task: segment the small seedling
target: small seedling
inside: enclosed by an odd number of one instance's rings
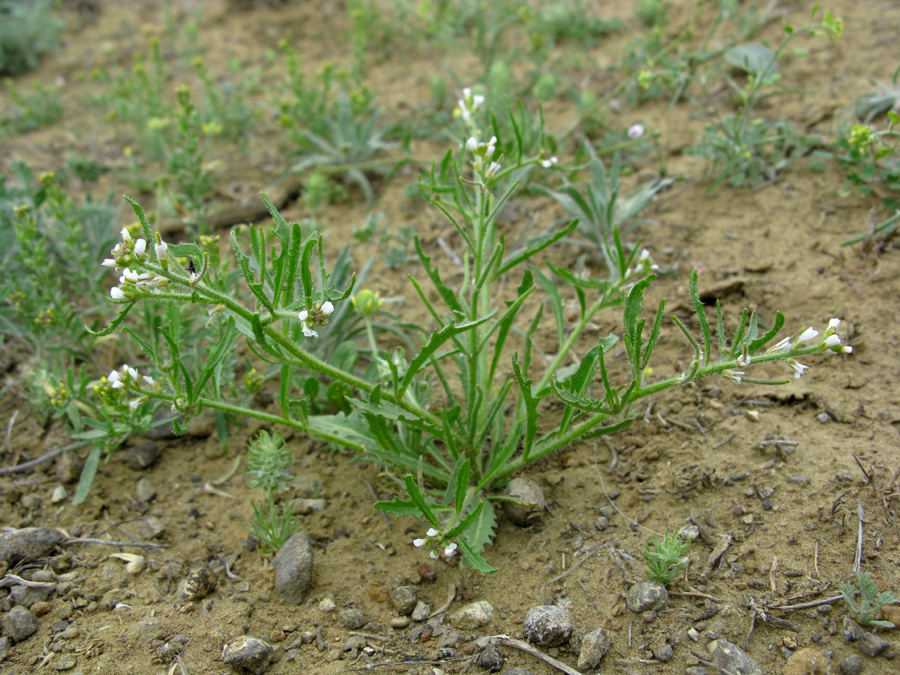
[[[277,434],[271,436],[265,431],[261,431],[249,448],[249,456],[247,472],[252,486],[266,491],[266,501],[252,502],[254,514],[249,527],[250,533],[260,541],[265,549],[277,552],[288,539],[299,530],[299,524],[294,517],[292,505],[288,499],[279,509],[275,499],[276,493],[286,491],[288,487],[286,473],[293,463],[292,451]]]
[[[661,541],[654,537],[652,545],[648,543],[643,553],[650,578],[666,586],[671,585],[677,576],[686,566],[688,559],[685,555],[690,547],[690,542],[681,540],[680,536],[667,533]]]
[[[875,626],[885,628],[893,628],[894,624],[889,621],[879,620],[874,618],[880,611],[883,606],[890,605],[897,602],[897,598],[889,591],[879,592],[875,582],[866,572],[857,572],[856,576],[858,587],[852,581],[842,582],[839,586],[844,600],[850,613],[856,622],[862,626]],[[858,602],[855,596],[859,593]]]

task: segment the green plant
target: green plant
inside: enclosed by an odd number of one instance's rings
[[[300,526],[294,515],[292,503],[289,499],[284,501],[280,509],[276,502],[276,495],[288,489],[288,472],[294,461],[292,450],[278,434],[270,436],[266,431],[260,431],[256,438],[249,446],[249,453],[247,473],[252,486],[265,491],[266,499],[260,502],[252,501],[253,517],[250,523],[250,533],[260,541],[265,548],[274,552],[279,550],[284,543],[299,530]]]
[[[54,51],[59,46],[59,35],[64,23],[54,12],[55,4],[54,0],[0,0],[0,75],[17,75],[36,68],[44,54]]]
[[[710,188],[724,181],[733,186],[754,186],[765,180],[774,180],[777,173],[813,146],[816,140],[797,131],[791,123],[785,120],[771,122],[756,116],[755,107],[761,101],[788,90],[780,84],[781,76],[777,71],[777,64],[787,52],[790,43],[798,36],[806,34],[835,41],[842,33],[842,22],[828,11],[817,21],[818,6],[812,10],[808,24],[797,29],[785,24],[781,41],[773,48],[757,44],[743,44],[732,47],[723,53],[723,58],[727,64],[742,71],[746,77],[746,85],[729,76],[725,78],[739,106],[735,114],[721,115],[704,86],[704,92],[712,104],[713,111],[700,143],[688,149],[689,153],[703,157],[710,163],[710,173],[716,176]],[[794,55],[802,55],[802,51],[794,49]]]
[[[494,504],[508,498],[499,493],[515,472],[578,441],[613,433],[629,425],[637,400],[717,374],[738,383],[781,384],[787,381],[746,377],[746,367],[783,360],[798,377],[808,368],[798,357],[851,351],[836,333],[840,321],[832,320],[822,335],[810,327],[769,346],[785,323],[779,312],[769,330],[761,333],[756,314],[745,309],[735,332],[727,333],[720,306],[712,329],[699,293],[697,272],[690,278],[690,296],[701,335],[699,341],[676,316],[673,320],[694,353],[683,373],[650,380],[649,363],[662,329],[665,305],[661,302],[651,320],[643,318],[644,295],[654,278],[649,252],[625,249],[616,231],[606,244],[607,278],[594,279],[550,265],[555,283],[533,262],[536,256],[575,231],[576,221],[515,247],[500,233],[497,216],[519,187],[509,176],[547,161],[541,156],[525,156],[520,132],[502,139],[490,136],[463,113],[469,138],[448,152],[422,181],[422,189],[455,228],[462,246],[460,279],[449,286],[420,238],[413,241],[422,272],[409,278],[433,326],[407,326],[420,340],[412,349],[384,350],[372,326],[381,302],[376,294],[361,290],[348,305],[356,279],[339,284],[326,267],[323,235],[304,236],[299,223],[287,223],[267,199],[274,225],[250,229],[249,254],[234,233],[232,239],[235,263],[251,300],[208,283],[208,257],[192,244],[168,245],[153,231],[141,206],[129,199],[141,223],[143,238],[123,237],[105,264],[126,270],[109,295],[121,311],[104,334],[114,331],[138,302],[149,300],[171,306],[198,306],[220,315],[225,328],[202,362],[187,365],[183,359],[180,314],[170,309],[168,325],[158,320],[147,334],[129,331],[160,378],[146,384],[128,372],[116,376],[118,396],[164,400],[178,415],[176,431],[206,407],[290,427],[317,441],[347,448],[382,466],[397,483],[398,497],[376,504],[384,512],[423,518],[429,531],[416,541],[436,554],[460,551],[464,563],[487,573],[493,570],[482,555],[496,528]],[[210,384],[240,337],[258,357],[278,368],[278,412],[266,412],[225,400]],[[625,373],[607,370],[608,353],[621,338],[609,333],[581,354],[574,351],[598,313],[614,306],[622,307],[621,339],[630,366]],[[350,304],[365,323],[366,355],[339,333],[333,359],[317,354],[317,342],[336,329],[333,317]],[[299,382],[327,382],[333,412],[316,410],[306,390],[295,388]],[[534,338],[539,329],[557,334],[555,355],[538,354]],[[541,417],[545,405],[560,399],[565,404],[559,418]],[[185,268],[175,255],[195,255],[203,261],[194,273]],[[575,319],[568,317],[561,291],[564,287],[577,301]],[[467,113],[476,104],[463,98]]]
[[[0,134],[13,133],[22,134],[53,124],[61,118],[63,112],[61,99],[57,93],[49,90],[40,85],[35,86],[33,92],[24,94],[20,93],[11,79],[6,79],[5,84],[10,105],[0,118]]]
[[[900,153],[896,153],[900,136],[897,127],[900,123],[900,114],[890,109],[887,113],[889,127],[879,131],[866,124],[852,126],[849,131],[840,135],[835,145],[835,153],[840,164],[844,169],[847,181],[856,187],[863,196],[869,196],[875,187],[883,198],[883,203],[888,209],[900,209]]]
[[[875,619],[882,607],[896,603],[897,599],[890,591],[879,592],[877,585],[873,579],[865,572],[859,571],[856,575],[856,585],[852,580],[840,583],[839,587],[845,603],[851,615],[857,623],[863,626],[875,626],[885,628],[893,628],[894,624],[889,621]],[[860,596],[856,600],[857,591]]]
[[[643,555],[650,578],[666,586],[672,585],[679,574],[684,570],[688,561],[686,554],[690,547],[690,541],[684,541],[677,535],[673,535],[667,532],[661,541],[654,536],[652,540],[652,546],[649,542],[643,551]]]
[[[535,191],[553,197],[577,221],[579,234],[599,252],[608,252],[613,232],[623,234],[644,222],[638,215],[648,206],[656,194],[673,183],[675,179],[665,178],[649,180],[625,194],[619,177],[621,169],[619,157],[615,154],[609,170],[590,145],[585,145],[589,158],[590,182],[586,183],[582,191],[565,177],[565,183],[558,191],[542,186],[535,186]]]

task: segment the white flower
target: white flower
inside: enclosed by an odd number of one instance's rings
[[[116,260],[111,258],[107,258],[102,261],[101,265],[105,267],[110,267],[114,268],[118,265],[116,265]]]
[[[542,166],[548,169],[559,163],[558,162],[558,157],[552,156],[551,158],[542,161]]]
[[[736,363],[738,366],[743,367],[749,366],[751,362],[749,354],[746,355],[746,359],[744,354],[742,354],[737,357]]]
[[[495,160],[486,168],[484,174],[486,179],[490,179],[500,172],[501,168],[501,164]]]
[[[423,538],[418,538],[413,540],[413,545],[416,547],[423,547],[426,542],[427,541]]]
[[[429,557],[433,559],[437,559],[438,558],[438,554],[434,551],[432,551],[429,553]]]
[[[308,325],[304,322],[301,326],[302,332],[305,337],[318,337],[318,333],[314,330],[308,327]]]
[[[142,259],[145,257],[146,245],[146,240],[142,238],[135,242],[134,250],[134,254],[138,259]]]
[[[127,228],[123,228],[121,231],[121,235],[124,242],[128,242],[132,241],[132,239],[129,232],[128,232]]]
[[[439,533],[436,529],[432,527],[427,530],[426,535],[429,537],[435,537],[439,535]]]
[[[137,398],[130,401],[129,405],[132,410],[136,409],[143,402],[141,398]]]
[[[466,87],[462,91],[463,97],[458,100],[458,113],[463,119],[466,125],[472,125],[472,113],[485,102],[485,96],[478,94],[473,95],[471,88]]]
[[[775,345],[767,349],[767,353],[786,352],[791,349],[791,338],[784,338]]]
[[[819,335],[818,331],[810,327],[803,331],[796,339],[794,344],[798,344],[804,342],[808,342],[812,340]]]
[[[327,301],[322,304],[321,309],[322,313],[326,315],[326,316],[330,316],[334,311],[334,307],[333,302]]]
[[[788,359],[787,363],[795,372],[795,378],[799,379],[805,372],[810,367],[800,363],[793,359]]]
[[[466,142],[466,147],[469,151],[474,152],[478,149],[479,144],[476,138],[470,137]]]
[[[111,387],[116,389],[124,387],[124,382],[121,381],[120,375],[118,371],[114,370],[110,372],[107,378],[111,385]]]
[[[110,295],[113,301],[121,301],[126,299],[125,295],[121,288],[117,287],[113,287],[110,291]]]
[[[143,381],[149,386],[155,388],[157,385],[155,381],[152,377],[148,376],[143,376]]]
[[[722,371],[721,375],[737,383],[741,383],[742,377],[745,373],[744,371],[740,371],[728,369]]]
[[[450,544],[445,548],[443,552],[444,556],[449,557],[452,555],[457,548],[457,544],[455,542]]]
[[[841,337],[835,334],[827,336],[823,341],[820,346],[830,350],[830,349],[841,344]]]
[[[841,321],[841,319],[837,318],[833,318],[829,321],[828,325],[828,329],[835,330],[840,325]]]
[[[159,243],[153,246],[158,260],[161,264],[161,262],[166,259],[167,253],[167,244],[160,239]]]
[[[643,125],[636,123],[629,127],[627,134],[630,139],[636,140],[642,137],[645,133],[645,129]]]
[[[306,321],[308,319],[309,313],[307,310],[301,310],[298,315],[299,320],[302,322]]]

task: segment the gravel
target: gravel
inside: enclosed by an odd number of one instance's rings
[[[596,669],[610,648],[612,640],[607,630],[603,628],[599,628],[587,634],[582,639],[582,643],[577,665],[578,671],[587,671]]]
[[[461,630],[473,630],[488,625],[493,618],[494,614],[493,607],[486,601],[477,601],[466,605],[458,610],[450,617],[450,621],[453,626]]]
[[[557,646],[563,644],[569,640],[573,630],[571,618],[567,610],[551,605],[534,606],[527,614],[524,623],[524,635],[526,640],[534,644],[545,647]]]
[[[668,600],[668,593],[664,585],[654,580],[647,580],[633,585],[628,592],[626,603],[628,608],[633,612],[640,613],[650,610],[656,610],[661,608],[667,604]]]
[[[282,547],[271,563],[275,569],[275,590],[284,601],[293,604],[298,604],[302,603],[312,583],[313,577],[313,553],[309,537],[304,533],[299,533],[292,536]]]
[[[4,633],[8,636],[15,642],[21,642],[37,632],[39,625],[37,618],[27,609],[20,606],[15,606],[0,621]]]
[[[34,559],[49,556],[65,538],[61,531],[51,528],[23,528],[12,532],[7,532],[0,534],[0,560],[11,566],[27,558]]]
[[[256,675],[261,675],[269,666],[274,657],[275,650],[269,643],[262,639],[250,636],[242,636],[223,646],[222,661],[226,664],[238,669],[244,669]]]

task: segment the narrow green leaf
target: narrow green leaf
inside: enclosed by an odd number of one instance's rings
[[[417,253],[425,271],[443,300],[447,305],[456,315],[461,316],[465,315],[463,308],[460,304],[456,294],[448,287],[443,282],[437,269],[432,267],[430,257],[425,254],[417,235],[414,239],[414,243]]]
[[[662,323],[665,304],[665,299],[661,299],[658,308],[656,315],[641,362],[641,372],[647,367],[654,349],[658,341]]]
[[[73,501],[73,505],[79,505],[85,501],[88,495],[97,471],[99,465],[101,454],[101,447],[97,445],[92,447],[81,473],[79,481]]]
[[[440,529],[440,524],[432,509],[421,493],[412,475],[407,474],[404,478],[406,489],[412,501],[419,509],[422,516],[426,518],[433,527]]]
[[[690,283],[690,292],[695,312],[703,339],[703,357],[705,365],[709,363],[711,344],[711,336],[709,323],[705,313],[705,307],[699,296],[698,283],[699,272],[696,268],[691,272]]]
[[[533,396],[532,391],[532,379],[525,380],[517,360],[517,354],[514,354],[512,363],[514,375],[518,383],[523,401],[526,411],[526,419],[525,436],[523,446],[523,465],[527,464],[529,455],[537,432],[538,406],[540,399]]]
[[[98,332],[94,331],[86,325],[84,327],[85,332],[98,337],[102,337],[111,334],[124,320],[131,309],[136,304],[137,300],[133,300],[122,308],[119,313],[110,323],[106,328]]]
[[[553,234],[543,236],[535,241],[530,243],[526,249],[514,255],[503,262],[501,268],[497,271],[497,276],[501,275],[514,268],[529,259],[536,254],[545,249],[572,233],[578,227],[579,221],[576,217],[568,226]]]
[[[785,321],[784,315],[780,311],[776,311],[776,314],[773,326],[765,335],[752,341],[748,346],[749,352],[754,354],[776,336],[781,330]]]

